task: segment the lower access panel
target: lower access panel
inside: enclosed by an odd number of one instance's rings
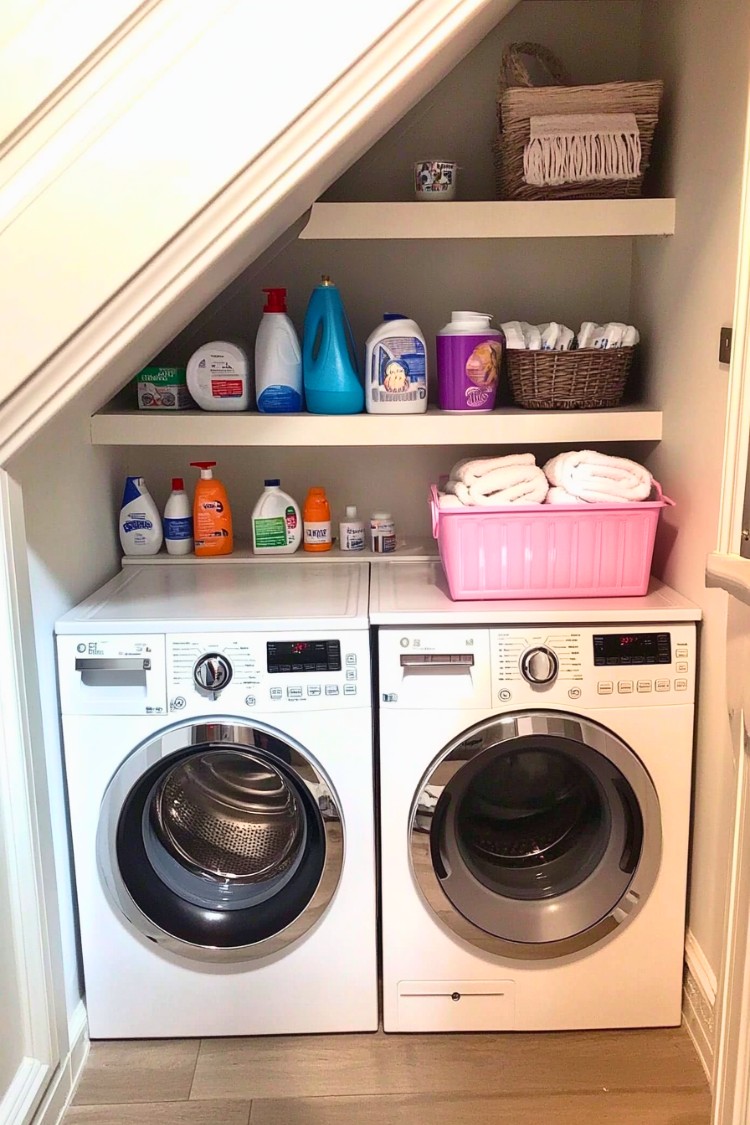
[[[493,1030],[513,1030],[515,1026],[515,982],[511,980],[480,980],[401,981],[398,987],[398,1030],[402,1032],[434,1032]]]

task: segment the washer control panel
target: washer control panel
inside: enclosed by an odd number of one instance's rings
[[[247,713],[253,711],[322,710],[370,706],[369,636],[366,632],[352,631],[336,635],[312,633],[290,635],[233,633],[177,634],[166,637],[167,706],[170,712],[194,711]]]

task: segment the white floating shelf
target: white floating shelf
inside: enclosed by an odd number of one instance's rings
[[[329,552],[308,552],[301,549],[292,554],[283,555],[253,554],[249,544],[236,541],[235,551],[230,555],[207,558],[199,558],[194,555],[174,556],[167,554],[164,549],[155,556],[126,556],[122,558],[122,566],[137,565],[229,565],[239,563],[266,563],[274,561],[292,562],[301,564],[327,562],[331,564],[362,561],[372,562],[385,561],[420,561],[439,558],[437,542],[431,538],[411,537],[397,540],[396,551],[385,554],[376,554],[369,550],[355,552],[341,550],[334,546]]]
[[[642,441],[659,441],[662,436],[662,411],[636,406],[629,406],[602,410],[534,411],[508,406],[483,415],[448,414],[432,407],[423,415],[377,415],[365,414],[341,416],[301,414],[215,413],[194,410],[166,413],[110,408],[94,415],[91,420],[91,440],[94,445],[225,446],[293,447],[502,445]]]
[[[674,198],[661,199],[589,200],[528,202],[524,201],[426,202],[314,203],[306,226],[298,236],[302,239],[426,239],[599,237],[673,235],[675,230],[676,203]]]

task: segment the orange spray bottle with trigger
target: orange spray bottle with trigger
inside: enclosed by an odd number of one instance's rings
[[[195,553],[197,557],[210,557],[231,554],[234,546],[233,537],[232,516],[225,487],[220,481],[213,478],[212,470],[217,462],[191,462],[192,466],[201,469],[201,479],[197,482],[194,495],[193,510]]]

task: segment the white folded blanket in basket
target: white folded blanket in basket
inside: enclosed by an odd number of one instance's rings
[[[445,492],[454,495],[466,506],[488,506],[518,503],[542,503],[548,491],[548,483],[543,471],[534,464],[501,465],[468,484],[461,480],[449,479],[445,486]]]
[[[450,472],[450,479],[460,481],[467,485],[471,485],[481,480],[494,470],[511,466],[530,466],[536,468],[535,456],[530,453],[521,453],[488,458],[468,459],[459,460],[452,468]]]
[[[543,469],[551,486],[564,489],[575,498],[588,502],[634,502],[648,500],[652,490],[653,478],[646,468],[629,459],[610,456],[593,450],[583,450],[559,454],[544,465]],[[562,502],[558,497],[550,502]]]
[[[558,486],[550,486],[545,501],[546,504],[557,505],[565,505],[572,504],[580,506],[581,502],[580,498],[567,491],[565,488]]]

